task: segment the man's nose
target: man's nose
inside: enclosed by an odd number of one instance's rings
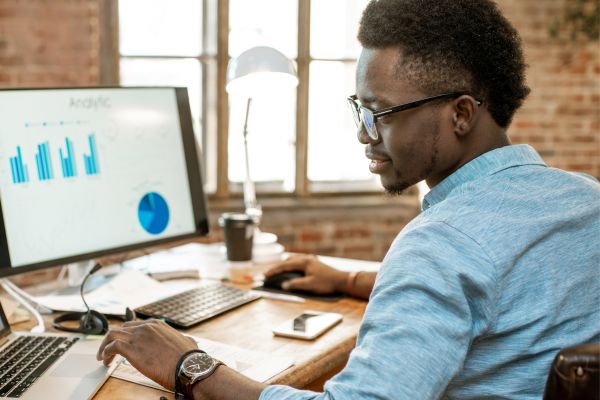
[[[365,125],[364,127],[364,123],[360,123],[360,124],[357,129],[357,137],[358,141],[362,144],[374,144],[380,142],[380,137],[376,140],[375,140],[368,134]]]

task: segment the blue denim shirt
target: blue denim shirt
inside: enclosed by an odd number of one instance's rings
[[[284,386],[269,386],[262,393],[259,399],[541,399],[550,363],[558,350],[571,345],[600,340],[600,185],[592,178],[547,167],[537,153],[528,145],[514,145],[493,150],[469,162],[432,189],[423,200],[423,212],[400,232],[382,263],[359,333],[356,345],[345,368],[325,384],[323,393],[298,390]]]

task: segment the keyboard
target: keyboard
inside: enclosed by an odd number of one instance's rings
[[[230,310],[260,298],[260,295],[222,284],[206,283],[198,287],[160,300],[135,309],[136,316],[143,318],[155,318],[160,319],[177,328],[185,329]]]
[[[79,339],[77,338],[42,336],[20,336],[0,353],[0,397],[7,397],[18,398],[70,347]]]

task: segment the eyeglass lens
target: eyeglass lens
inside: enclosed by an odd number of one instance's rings
[[[351,99],[349,99],[349,105],[351,109],[355,123],[359,129],[363,125],[369,136],[374,140],[378,140],[378,135],[374,121],[374,117],[371,111],[357,104]]]
[[[376,140],[378,137],[375,124],[374,121],[374,117],[371,111],[362,107],[360,108],[361,114],[360,112],[361,119],[366,129],[368,134],[371,138]]]

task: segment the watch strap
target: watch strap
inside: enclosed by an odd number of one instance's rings
[[[206,353],[199,349],[194,349],[189,351],[188,351],[181,356],[176,366],[175,373],[175,390],[174,392],[175,396],[175,400],[185,400],[186,398],[182,391],[180,379],[180,371],[184,360],[189,355],[197,352],[202,353]]]

